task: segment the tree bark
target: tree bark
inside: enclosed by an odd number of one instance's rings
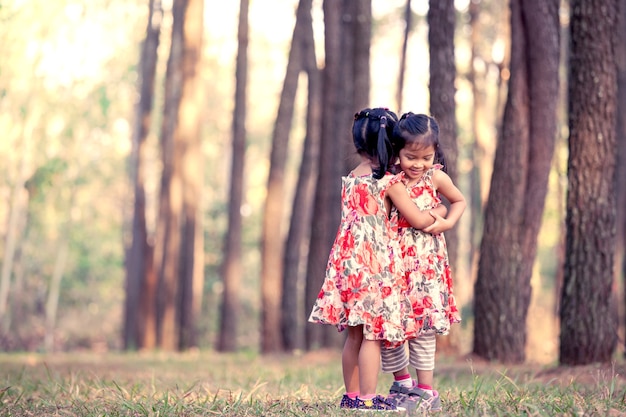
[[[566,254],[564,280],[561,296],[561,322],[559,362],[565,365],[581,365],[611,361],[617,342],[617,319],[612,294],[616,223],[615,204],[615,191],[617,83],[616,46],[618,0],[572,0],[570,21],[571,49],[569,71],[569,140]]]
[[[341,138],[348,140],[349,131],[336,112],[340,106],[342,90],[341,68],[344,60],[341,47],[343,6],[343,1],[324,0],[323,4],[325,37],[325,64],[322,74],[323,86],[320,155],[311,229],[311,235],[306,277],[306,301],[305,310],[308,317],[323,281],[330,248],[339,223],[340,193],[340,178],[342,174],[345,147]],[[328,333],[334,330],[315,324],[307,323],[305,336],[307,349],[324,346],[328,339]]]
[[[172,42],[166,70],[165,93],[165,102],[161,142],[163,167],[157,233],[155,259],[159,279],[158,298],[159,311],[158,324],[158,343],[161,349],[168,351],[178,350],[180,344],[178,320],[181,291],[180,273],[181,260],[183,191],[182,168],[183,156],[178,127],[181,102],[185,75],[183,67],[185,40],[184,36],[185,12],[188,0],[175,0],[173,6]]]
[[[615,173],[616,193],[617,221],[615,268],[615,283],[623,283],[626,278],[626,0],[619,0],[619,20],[617,25],[618,31],[616,53],[618,69],[618,87],[617,136],[618,156]],[[626,301],[626,284],[623,287],[623,300]],[[622,316],[626,318],[625,310],[621,310]],[[622,305],[626,305],[625,301]]]
[[[284,246],[282,227],[284,210],[285,170],[297,88],[299,75],[302,68],[302,57],[301,38],[303,34],[302,10],[311,10],[311,0],[300,0],[296,14],[296,18],[283,86],[273,133],[267,191],[264,210],[261,247],[261,353],[280,352],[283,348],[281,328],[281,310],[283,267],[282,263]]]
[[[559,0],[519,2],[511,0],[511,56],[509,90],[503,118],[503,125],[496,152],[489,196],[485,212],[485,224],[482,238],[477,280],[475,286],[475,319],[473,352],[478,356],[506,363],[522,363],[525,359],[526,331],[526,319],[531,296],[530,280],[537,247],[537,238],[542,216],[556,134],[556,110],[558,98],[558,83],[560,26],[558,16]]]
[[[195,303],[198,299],[197,293],[202,290],[204,260],[201,248],[196,247],[200,218],[200,203],[202,199],[203,169],[200,130],[201,111],[203,107],[203,98],[201,70],[202,66],[203,26],[204,0],[186,0],[183,11],[183,40],[184,50],[182,60],[183,79],[182,84],[182,93],[178,116],[176,135],[181,150],[182,210],[182,222],[179,277],[180,285],[180,295],[177,299],[179,350],[197,346],[196,312]]]
[[[19,163],[11,192],[9,211],[6,228],[6,233],[2,258],[2,268],[0,274],[0,336],[5,334],[10,327],[11,322],[8,305],[8,298],[11,287],[11,279],[15,257],[20,245],[20,237],[22,233],[21,229],[24,225],[23,219],[26,215],[29,197],[25,187],[25,183],[29,167],[28,156],[31,151],[32,135],[32,131],[34,127],[35,121],[30,119],[25,119],[23,123],[21,147],[19,151]],[[38,120],[38,115],[33,117]]]
[[[455,13],[454,0],[430,0],[427,19],[429,28],[428,40],[430,53],[430,82],[429,86],[430,98],[430,113],[438,122],[440,130],[439,136],[446,159],[446,170],[453,181],[457,184],[457,166],[458,154],[455,94],[456,90],[455,86],[456,72],[454,43],[455,25]],[[457,262],[458,232],[456,227],[446,232],[446,238],[449,260],[454,272]]]
[[[306,128],[301,161],[291,213],[289,230],[286,242],[283,261],[283,287],[281,304],[282,316],[282,336],[285,350],[304,349],[304,323],[306,322],[303,289],[307,242],[310,232],[315,184],[316,166],[319,155],[318,151],[320,136],[321,112],[321,79],[316,57],[311,10],[312,4],[311,0],[301,1],[297,14],[297,25],[303,25],[297,42],[301,50],[302,65],[308,80],[308,102],[306,108]],[[307,3],[305,8],[301,3]]]
[[[245,155],[247,84],[248,61],[247,57],[248,43],[248,16],[249,0],[241,0],[240,5],[238,31],[238,49],[236,61],[236,71],[235,104],[233,112],[232,133],[233,131],[232,151],[231,180],[229,198],[228,226],[225,240],[224,255],[221,272],[224,285],[221,308],[220,329],[217,346],[217,351],[234,351],[237,346],[237,332],[240,307],[239,298],[241,275],[241,244],[242,222],[240,209],[243,197],[243,178]]]
[[[403,103],[404,83],[406,68],[406,61],[408,45],[409,36],[412,29],[412,17],[411,0],[407,0],[405,6],[405,29],[403,33],[403,40],[401,52],[396,95],[396,107],[397,111],[402,113]]]
[[[429,86],[430,98],[430,113],[439,122],[439,136],[445,156],[445,169],[455,184],[458,183],[457,168],[458,155],[455,95],[456,91],[455,84],[456,74],[454,38],[456,13],[453,0],[430,0],[427,18],[429,30],[428,37],[430,56],[430,82]],[[459,225],[445,233],[450,264],[454,273],[454,280],[458,282],[460,278],[457,274],[458,233]],[[450,337],[440,338],[437,343],[440,351],[454,351],[454,335],[457,329],[453,326]],[[444,204],[450,204],[444,200]]]
[[[129,165],[134,197],[131,246],[126,251],[126,282],[123,339],[124,349],[153,348],[156,342],[156,308],[155,291],[144,291],[149,284],[147,271],[154,270],[150,262],[153,262],[152,249],[149,244],[146,222],[146,202],[143,163],[146,140],[149,132],[154,98],[154,89],[161,21],[163,13],[160,0],[150,0],[149,5],[149,12],[145,39],[142,46],[139,68],[140,73],[139,100],[136,110],[136,117],[132,140],[132,149]]]

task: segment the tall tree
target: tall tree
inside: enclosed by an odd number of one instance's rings
[[[289,229],[286,241],[283,262],[283,281],[281,307],[282,313],[281,328],[285,351],[304,348],[303,322],[307,319],[304,315],[304,280],[303,267],[306,263],[306,252],[310,230],[315,184],[316,169],[320,136],[321,118],[321,78],[316,56],[311,7],[313,2],[305,0],[299,4],[308,3],[307,7],[298,7],[296,25],[302,25],[297,43],[301,50],[301,65],[307,76],[307,84],[306,129],[301,160],[291,213]]]
[[[429,87],[430,99],[430,114],[437,119],[440,129],[440,135],[446,158],[447,172],[455,183],[457,182],[457,166],[458,154],[455,94],[456,90],[455,86],[456,72],[454,43],[455,25],[455,13],[454,0],[430,0],[427,18],[429,30],[428,39],[430,54],[430,83]],[[446,239],[448,246],[449,257],[451,265],[455,267],[458,242],[458,234],[456,228],[446,231]]]
[[[350,99],[345,103],[347,107],[344,111],[343,117],[347,117],[347,121],[344,121],[344,126],[351,126],[353,113],[363,108],[370,106],[370,56],[372,32],[372,11],[371,0],[348,1],[344,7],[348,7],[348,13],[343,14],[353,17],[344,21],[346,35],[342,37],[344,43],[343,48],[347,56],[352,56],[354,62],[352,70],[346,73],[348,66],[344,66],[344,85],[352,85],[353,92],[351,97],[345,96]],[[347,134],[343,142],[348,144],[348,153],[351,157],[345,167],[345,174],[353,169],[361,161],[356,154],[351,136],[351,130],[346,130]]]
[[[617,85],[616,44],[618,0],[573,0],[571,6],[570,27],[569,104],[569,143],[565,270],[561,298],[561,322],[559,362],[566,365],[580,365],[611,360],[617,341],[617,319],[612,294],[616,223],[615,190]]]
[[[473,353],[487,359],[510,363],[519,363],[525,360],[526,331],[525,326],[531,294],[530,280],[537,247],[537,237],[541,222],[556,134],[556,113],[558,94],[559,44],[559,0],[538,0],[526,1],[512,0],[510,4],[511,18],[511,53],[509,90],[503,118],[502,130],[499,136],[485,217],[477,279],[474,291],[474,310],[475,316]]]
[[[33,124],[32,119],[37,119],[37,116],[30,115],[30,117],[24,116],[22,134],[19,142],[20,146],[17,151],[19,157],[19,161],[10,195],[9,214],[7,220],[2,259],[2,267],[0,275],[0,335],[4,335],[9,328],[11,314],[9,314],[8,301],[11,284],[11,278],[15,257],[19,247],[19,237],[22,233],[22,228],[25,222],[25,215],[28,204],[28,194],[25,189],[29,166],[27,159],[32,147],[33,140],[32,135]],[[34,109],[30,109],[35,113]]]
[[[455,13],[454,0],[430,0],[427,18],[429,31],[428,40],[430,55],[430,83],[429,87],[430,99],[430,114],[437,119],[440,129],[440,138],[445,154],[446,169],[453,181],[457,183],[457,169],[458,151],[455,95],[456,91],[455,85],[456,73],[454,36],[455,32]],[[453,228],[445,233],[449,259],[453,271],[457,271],[458,228]],[[452,344],[452,337],[441,339],[440,347],[450,348]]]
[[[248,61],[247,55],[248,45],[248,18],[249,0],[240,0],[238,35],[238,49],[236,61],[235,85],[235,102],[233,111],[232,132],[232,153],[228,217],[228,226],[225,238],[224,252],[221,272],[224,288],[221,306],[220,329],[217,345],[218,351],[234,351],[238,345],[236,341],[240,306],[239,301],[239,296],[241,277],[241,243],[242,227],[241,208],[243,196],[243,177],[245,156],[246,128],[247,83]]]
[[[159,279],[158,298],[158,329],[159,345],[162,349],[172,351],[187,347],[192,339],[192,321],[183,311],[189,304],[190,278],[192,274],[196,225],[194,214],[189,214],[190,206],[187,196],[191,193],[196,199],[198,190],[195,184],[190,185],[186,166],[190,161],[188,152],[197,152],[200,98],[198,94],[199,68],[202,52],[202,25],[201,20],[203,0],[174,0],[173,7],[172,41],[166,71],[165,102],[161,142],[163,167],[155,254],[155,261]]]
[[[284,211],[285,169],[296,96],[299,75],[303,67],[301,43],[306,29],[302,14],[310,14],[312,0],[300,0],[298,6],[286,71],[273,133],[270,160],[266,200],[264,210],[261,243],[261,352],[266,353],[279,351],[283,349],[281,327],[281,307],[283,271],[282,266],[284,244],[282,227]]]
[[[411,6],[411,0],[407,0],[405,6],[405,11],[404,15],[405,19],[405,28],[403,34],[403,40],[400,59],[400,63],[398,75],[398,81],[396,95],[396,107],[400,112],[403,107],[403,95],[406,66],[406,61],[409,37],[412,27],[412,18],[413,14]]]
[[[179,349],[186,349],[197,345],[197,332],[196,323],[204,280],[203,270],[204,266],[201,211],[203,167],[200,133],[201,111],[204,107],[202,85],[202,65],[204,6],[204,0],[186,0],[184,11],[184,52],[182,62],[183,77],[182,93],[176,133],[180,147],[182,169],[181,173],[182,187],[182,221],[180,257],[180,295],[177,299],[177,318]]]
[[[619,4],[620,10],[618,15],[620,20],[617,25],[619,31],[617,36],[618,42],[616,52],[618,67],[618,91],[617,134],[618,157],[615,174],[616,188],[617,224],[615,270],[615,276],[616,282],[623,282],[626,278],[626,0],[620,0]],[[626,296],[626,286],[624,286],[624,296]]]
[[[142,45],[139,67],[139,99],[137,105],[129,166],[134,199],[132,221],[132,233],[130,247],[125,250],[126,283],[123,331],[123,343],[125,349],[144,348],[154,348],[156,344],[156,285],[153,264],[152,247],[148,242],[148,235],[146,221],[146,200],[143,158],[145,154],[146,142],[150,128],[154,96],[155,75],[158,58],[157,52],[160,39],[161,24],[163,12],[160,0],[150,0],[146,32],[146,36]]]
[[[323,74],[322,120],[319,164],[309,254],[307,266],[306,297],[305,311],[309,314],[322,284],[328,255],[339,224],[341,191],[341,176],[347,173],[347,169],[352,169],[354,151],[350,132],[353,114],[360,107],[366,106],[369,95],[369,57],[369,45],[371,41],[371,0],[345,0],[339,1],[325,0],[323,4],[325,29],[325,63]],[[337,345],[339,339],[336,330],[325,326],[308,324],[306,330],[306,348]]]

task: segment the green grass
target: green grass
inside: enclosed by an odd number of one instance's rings
[[[264,357],[253,353],[220,354],[209,351],[181,354],[151,353],[90,353],[42,355],[34,354],[0,354],[0,416],[347,416],[359,414],[338,410],[337,405],[343,391],[339,351],[312,352],[304,355]],[[626,415],[626,384],[623,378],[626,368],[623,364],[569,368],[529,366],[506,367],[499,365],[439,358],[435,377],[445,410],[438,416],[611,416]],[[393,378],[387,374],[380,374],[379,391],[385,394]]]

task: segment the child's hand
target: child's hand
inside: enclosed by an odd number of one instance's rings
[[[451,227],[450,222],[438,214],[430,210],[429,213],[434,219],[434,223],[427,227],[421,230],[427,233],[433,234],[434,235],[442,233],[450,229]]]

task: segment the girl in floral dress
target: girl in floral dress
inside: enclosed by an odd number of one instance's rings
[[[408,408],[412,408],[410,403],[402,402],[408,398],[418,402],[421,409],[434,411],[442,409],[440,399],[433,387],[436,334],[447,335],[451,324],[460,322],[461,318],[454,299],[452,275],[443,231],[451,229],[462,215],[466,206],[465,198],[446,173],[442,170],[444,161],[439,141],[439,128],[435,119],[427,115],[407,113],[396,124],[392,141],[398,150],[401,182],[392,186],[408,193],[415,205],[422,210],[430,210],[441,204],[439,195],[443,195],[451,204],[446,219],[438,219],[435,226],[421,230],[412,227],[406,219],[400,216],[398,234],[406,277],[407,294],[412,306],[418,337],[409,341],[409,357],[403,346],[381,352],[383,372],[393,372],[395,380],[390,390],[390,395],[396,405],[403,404]],[[409,363],[416,369],[417,381],[413,381],[408,370]]]
[[[348,332],[342,354],[342,367],[346,391],[341,402],[340,407],[370,410],[396,410],[395,406],[375,393],[380,365],[381,340],[398,346],[411,335],[410,324],[407,319],[411,314],[411,307],[403,293],[406,285],[403,275],[397,233],[397,226],[389,217],[391,202],[415,227],[425,227],[433,223],[433,217],[416,209],[405,190],[396,189],[392,196],[388,192],[395,176],[386,173],[392,159],[392,147],[389,139],[398,117],[385,108],[363,109],[355,115],[353,126],[353,142],[362,162],[342,180],[342,214],[340,225],[328,259],[325,279],[309,318],[311,322],[333,325]]]

